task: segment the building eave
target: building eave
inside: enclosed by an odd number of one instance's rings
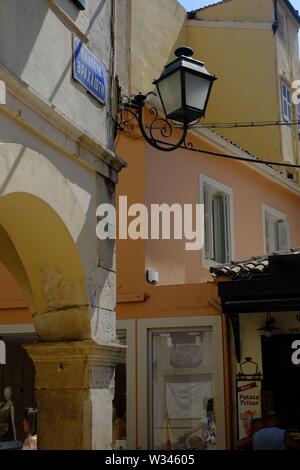
[[[256,160],[261,160],[240,147],[234,143],[231,142],[207,128],[201,128],[203,129],[192,130],[192,134],[199,136],[208,144],[212,143],[221,151],[229,155],[233,155],[238,157],[245,158],[255,161]],[[267,164],[261,163],[254,163],[243,161],[239,162],[244,165],[278,183],[286,189],[287,189],[300,196],[300,185],[288,179],[284,175]]]
[[[298,25],[300,25],[300,18],[298,10],[296,10],[289,0],[283,0],[284,3],[296,21],[297,21]]]
[[[187,18],[191,20],[197,19],[196,18],[196,16],[199,12],[207,10],[207,9],[217,7],[224,6],[228,3],[232,1],[230,0],[223,0],[214,4],[205,6],[201,8],[187,12]],[[300,24],[300,19],[299,12],[297,11],[289,0],[283,0],[283,2],[286,6],[291,14],[297,22],[299,26]]]

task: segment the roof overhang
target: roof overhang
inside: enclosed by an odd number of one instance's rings
[[[219,295],[221,299],[223,313],[234,314],[265,312],[296,311],[300,311],[300,277],[283,278],[264,278],[261,275],[261,278],[247,280],[227,281],[219,283]]]
[[[283,0],[284,3],[288,9],[291,13],[292,15],[299,25],[300,25],[300,19],[299,12],[297,11],[289,0]]]
[[[247,279],[218,282],[218,293],[221,299],[223,313],[231,314],[265,312],[296,311],[300,311],[300,254],[288,254],[290,255],[269,256],[269,271],[265,274],[256,274]]]
[[[229,0],[225,0],[217,2],[214,4],[210,5],[187,12],[187,18],[190,19],[195,19],[198,12],[200,12],[209,8],[213,8],[215,6],[225,6],[228,1]],[[294,7],[290,1],[291,0],[283,0],[284,3],[294,18],[298,23],[300,26],[300,18],[299,13]]]

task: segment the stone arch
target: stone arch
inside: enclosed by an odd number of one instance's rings
[[[0,144],[0,259],[15,277],[23,291],[32,315],[35,328],[42,340],[49,341],[80,340],[91,338],[91,321],[86,273],[92,271],[96,262],[95,243],[87,225],[85,213],[70,186],[63,176],[47,158],[29,148],[14,144]]]

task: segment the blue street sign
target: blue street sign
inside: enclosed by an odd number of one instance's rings
[[[106,73],[105,68],[101,60],[94,55],[78,38],[74,37],[73,52],[73,78],[76,80],[92,94],[100,103],[105,104],[106,98]]]

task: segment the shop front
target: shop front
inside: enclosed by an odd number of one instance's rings
[[[255,417],[265,417],[268,412],[275,411],[279,415],[281,427],[286,428],[295,438],[300,438],[300,400],[299,396],[300,376],[299,362],[300,351],[300,318],[299,314],[300,302],[300,253],[296,251],[278,253],[272,256],[252,259],[244,262],[218,267],[213,269],[219,283],[219,294],[221,299],[223,314],[227,316],[231,323],[235,357],[233,371],[233,405],[232,426],[235,430],[235,438],[240,439],[249,434],[249,424]]]
[[[170,450],[186,450],[190,449],[209,450],[226,449],[224,379],[222,318],[212,305],[206,304],[206,308],[201,305],[202,296],[198,293],[214,287],[203,284],[190,286],[159,286],[152,289],[148,302],[136,304],[118,303],[119,310],[117,326],[120,342],[127,345],[126,366],[119,364],[116,370],[115,416],[114,422],[115,448]]]

